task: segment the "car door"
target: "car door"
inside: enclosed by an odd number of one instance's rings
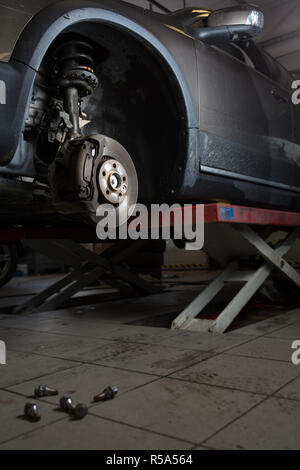
[[[292,153],[292,115],[291,104],[288,98],[288,92],[271,79],[269,70],[263,57],[251,41],[248,41],[248,48],[233,44],[210,46],[197,42],[197,53],[199,80],[200,118],[200,145],[201,171],[223,175],[274,186],[288,188],[295,183],[292,161],[288,156]]]
[[[274,181],[279,180],[278,173],[281,177],[282,183],[287,185],[294,189],[300,190],[300,161],[296,159],[295,150],[295,139],[294,126],[293,105],[291,97],[292,93],[292,77],[280,64],[265,52],[258,50],[254,44],[252,44],[252,53],[255,61],[255,56],[261,56],[261,60],[265,63],[266,70],[264,76],[267,86],[269,106],[269,138],[271,154],[275,177]],[[258,61],[257,68],[261,67]]]

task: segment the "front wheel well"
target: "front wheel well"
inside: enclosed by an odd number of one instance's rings
[[[132,35],[113,26],[90,22],[75,24],[57,37],[47,53],[41,65],[41,72],[47,73],[47,68],[52,68],[51,55],[54,47],[71,35],[91,41],[95,45],[96,59],[94,70],[101,84],[94,93],[82,100],[82,110],[86,115],[89,122],[83,129],[84,135],[99,133],[117,140],[124,146],[131,156],[137,168],[140,190],[140,198],[144,200],[167,200],[177,185],[185,163],[187,143],[185,130],[187,126],[187,122],[183,96],[179,84],[163,58],[148,44],[142,42]]]

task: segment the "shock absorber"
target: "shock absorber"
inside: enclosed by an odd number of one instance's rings
[[[73,128],[71,134],[71,138],[81,137],[81,133],[79,121],[80,115],[80,103],[82,98],[91,94],[95,91],[99,84],[98,79],[94,72],[93,68],[95,63],[93,58],[94,50],[93,46],[86,41],[75,39],[70,39],[58,46],[55,51],[53,57],[54,61],[53,76],[53,80],[60,91],[64,101],[64,106],[66,111],[69,115]]]

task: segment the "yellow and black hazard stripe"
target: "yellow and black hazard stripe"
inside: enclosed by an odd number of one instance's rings
[[[164,270],[181,269],[202,269],[206,267],[206,265],[204,264],[166,264],[168,265],[163,265],[162,269]]]

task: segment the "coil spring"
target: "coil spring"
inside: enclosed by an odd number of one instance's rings
[[[77,88],[80,97],[86,96],[92,93],[97,88],[99,83],[93,69],[95,63],[93,58],[94,48],[87,42],[80,40],[70,40],[58,46],[53,57],[55,65],[54,64],[53,78],[58,88],[66,88],[73,87]]]

